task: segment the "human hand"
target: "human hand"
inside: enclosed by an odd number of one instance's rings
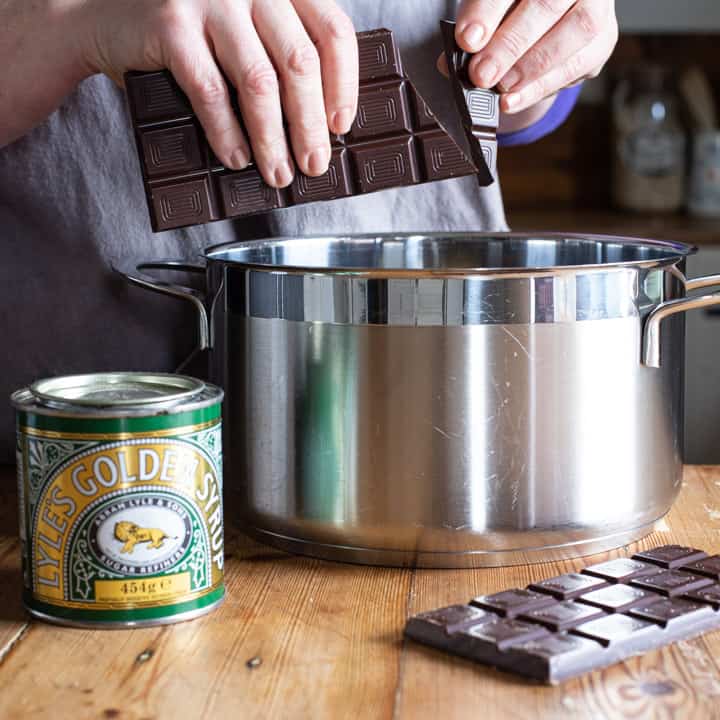
[[[469,65],[470,80],[478,87],[489,88],[497,86],[501,94],[501,111],[510,114],[525,111],[566,87],[598,75],[611,55],[618,40],[618,28],[614,0],[464,0],[457,21],[457,42],[464,51],[475,54]]]
[[[125,0],[118,2],[87,0],[88,26],[85,59],[94,72],[103,72],[122,86],[125,71],[169,69],[189,99],[219,160],[228,168],[243,169],[253,159],[268,185],[281,188],[290,184],[294,175],[294,165],[283,125],[283,111],[288,124],[289,137],[300,171],[311,176],[323,175],[328,169],[331,154],[330,133],[347,134],[356,115],[358,88],[358,50],[353,24],[332,0]],[[230,105],[230,94],[220,69],[237,89],[246,137]]]

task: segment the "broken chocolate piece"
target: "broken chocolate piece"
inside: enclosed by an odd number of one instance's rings
[[[347,136],[331,136],[332,156],[328,171],[322,177],[309,177],[298,173],[289,188],[278,190],[267,185],[254,165],[242,171],[227,170],[215,157],[187,99],[168,72],[128,73],[125,79],[153,230],[160,231],[219,220],[237,218],[310,202],[329,201],[382,190],[475,174],[477,169],[439,123],[403,71],[400,55],[390,30],[381,29],[358,34],[360,62],[360,81],[358,114]]]
[[[456,103],[468,141],[473,160],[478,169],[478,182],[482,186],[493,184],[497,166],[497,130],[500,121],[499,96],[497,92],[475,87],[471,82],[468,75],[468,66],[472,56],[464,51],[457,45],[455,37],[456,23],[441,20],[441,27],[450,79]]]

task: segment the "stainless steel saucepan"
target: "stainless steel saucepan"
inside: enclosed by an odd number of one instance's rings
[[[669,509],[681,485],[685,310],[720,304],[720,294],[687,297],[693,291],[720,284],[720,276],[686,280],[685,260],[695,250],[682,244],[612,237],[547,234],[430,234],[287,238],[219,246],[208,250],[202,267],[174,261],[137,263],[119,270],[136,285],[190,300],[198,310],[200,348],[210,350],[212,379],[226,390],[226,514],[269,545],[318,557],[373,564],[455,567],[513,564],[579,556],[619,546],[644,535]],[[205,294],[158,280],[146,271],[163,268],[192,270],[206,275]]]

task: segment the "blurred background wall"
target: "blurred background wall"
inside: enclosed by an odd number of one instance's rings
[[[626,32],[661,32],[705,32],[712,28],[720,30],[720,0],[617,0],[617,10],[622,30]]]
[[[499,165],[509,221],[514,230],[541,230],[612,234],[676,240],[699,246],[700,252],[689,262],[689,277],[720,273],[720,133],[716,139],[715,158],[706,153],[706,176],[716,184],[717,212],[704,217],[689,209],[699,126],[680,84],[692,67],[706,81],[715,114],[720,106],[720,0],[616,0],[622,34],[616,52],[600,78],[585,83],[580,103],[564,128],[531,147],[506,149],[500,155]],[[645,208],[633,198],[633,180],[618,170],[627,145],[619,130],[618,105],[624,105],[627,117],[641,112],[631,98],[622,100],[622,88],[633,82],[632,77],[652,67],[663,67],[674,83],[674,126],[683,143],[674,193],[669,194],[666,207],[656,196],[653,209]],[[686,461],[693,463],[720,464],[720,313],[697,311],[687,316]],[[641,143],[653,161],[662,164],[673,146],[657,132],[658,144],[653,150],[651,132]],[[645,103],[645,115],[656,112],[653,101]]]

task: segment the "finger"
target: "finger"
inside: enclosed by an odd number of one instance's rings
[[[332,132],[340,135],[348,133],[357,114],[359,80],[358,44],[355,31],[352,21],[339,8],[333,0],[291,0],[312,40],[315,44],[320,56],[326,115],[329,119],[329,127]]]
[[[506,113],[513,114],[520,112],[576,82],[580,78],[593,76],[598,68],[602,66],[606,59],[606,44],[604,38],[600,37],[571,57],[567,61],[521,89],[501,96],[501,110]]]
[[[464,0],[458,13],[456,27],[456,41],[463,50],[470,53],[476,53],[485,47],[497,29],[510,8],[515,4],[515,0]]]
[[[519,90],[550,72],[554,68],[564,64],[597,38],[599,30],[605,39],[607,59],[614,48],[618,38],[618,29],[614,14],[610,13],[604,21],[595,17],[585,4],[581,2],[574,7],[554,28],[521,58],[500,81],[500,89],[504,92]]]
[[[250,151],[246,138],[232,109],[228,89],[204,37],[196,31],[189,32],[173,32],[163,53],[163,61],[187,96],[205,132],[209,143],[218,159],[227,167],[239,170],[245,168],[250,161]]]
[[[211,15],[208,19],[208,27],[218,60],[238,91],[238,100],[243,118],[252,146],[254,158],[258,169],[267,183],[273,187],[286,187],[293,181],[294,169],[284,129],[278,78],[274,68],[253,26],[248,8],[243,4],[236,3],[226,6],[222,15]]]
[[[297,165],[304,174],[311,176],[323,175],[328,169],[330,158],[330,140],[325,109],[319,55],[289,0],[260,0],[253,5],[253,17],[257,30],[277,69],[281,86],[281,96]]]
[[[471,81],[479,87],[492,88],[530,48],[558,23],[577,0],[526,0],[515,9],[502,23],[482,52],[478,54],[471,60],[468,70]]]
[[[446,77],[449,77],[449,70],[447,60],[447,58],[443,52],[439,57],[437,61],[437,69],[440,73]]]

